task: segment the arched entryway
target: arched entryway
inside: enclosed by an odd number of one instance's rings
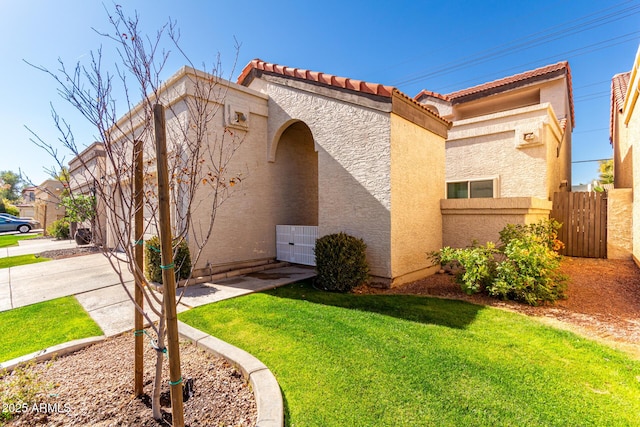
[[[311,131],[305,123],[300,121],[295,121],[285,128],[276,142],[275,153],[275,165],[278,172],[276,179],[277,188],[281,195],[282,214],[280,223],[294,225],[318,225],[318,156]]]
[[[277,249],[278,259],[303,264],[315,265],[315,258],[313,254],[313,249],[317,235],[318,217],[318,157],[312,133],[308,126],[302,121],[294,121],[284,125],[277,139],[274,143],[274,188],[278,195]]]

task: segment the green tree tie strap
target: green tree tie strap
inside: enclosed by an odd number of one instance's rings
[[[171,269],[175,267],[175,264],[173,263],[166,265],[160,265],[160,268],[164,270]]]
[[[172,381],[168,381],[169,385],[172,386],[178,385],[182,383],[183,380],[181,376],[177,381],[173,382]]]
[[[154,246],[147,243],[146,246],[153,251],[159,253],[161,252],[159,248],[155,247]]]

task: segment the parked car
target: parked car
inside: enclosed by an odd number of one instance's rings
[[[30,217],[19,217],[6,213],[0,213],[0,217],[3,217],[15,220],[34,220],[34,218]]]
[[[0,214],[0,232],[17,231],[21,233],[25,233],[29,232],[32,228],[36,228],[38,222],[32,219],[24,219],[5,214]]]

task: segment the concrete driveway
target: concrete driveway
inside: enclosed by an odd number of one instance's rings
[[[4,311],[73,294],[108,337],[133,329],[134,307],[125,289],[133,293],[133,278],[123,265],[123,285],[104,254],[92,254],[3,269],[0,269],[0,311]],[[218,281],[190,286],[184,291],[184,295],[178,307],[178,313],[190,308],[306,279],[315,275],[314,269],[302,266],[290,266],[281,268],[224,279]],[[46,250],[75,247],[75,241],[56,241],[48,239],[20,240],[20,246],[0,249],[0,257],[42,252]],[[154,314],[150,313],[151,320],[156,320]]]

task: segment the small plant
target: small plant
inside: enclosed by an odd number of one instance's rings
[[[366,245],[363,240],[344,233],[337,233],[324,236],[316,241],[315,252],[316,261],[317,283],[324,289],[332,291],[347,292],[367,281],[369,269],[366,257]]]
[[[69,221],[65,217],[55,221],[48,226],[46,230],[47,234],[59,240],[69,239],[70,237]]]
[[[145,275],[148,280],[159,283],[163,283],[162,276],[160,244],[160,240],[156,235],[145,242]],[[182,238],[176,247],[176,242],[174,242],[174,260],[176,280],[187,279],[191,272],[191,260],[189,248],[187,242]]]
[[[455,249],[446,247],[432,255],[432,259],[443,265],[450,265],[457,262],[462,268],[457,272],[457,279],[461,286],[464,292],[470,295],[483,291],[489,286],[495,277],[496,265],[496,255],[498,251],[493,243],[488,242],[486,246],[475,244],[472,247],[464,249]]]
[[[500,233],[501,246],[497,248],[490,241],[485,247],[474,244],[471,248],[460,249],[444,248],[430,255],[435,262],[445,265],[456,262],[462,267],[456,278],[464,291],[469,294],[485,291],[491,296],[519,301],[532,305],[537,305],[542,302],[552,302],[565,297],[566,283],[567,278],[558,272],[561,256],[556,252],[564,246],[556,237],[560,224],[552,220],[526,225],[507,225]]]
[[[0,389],[0,403],[3,409],[0,412],[0,423],[11,420],[17,414],[23,412],[35,402],[38,395],[47,389],[52,387],[42,382],[34,368],[36,362],[32,361],[25,365],[18,367],[9,373],[5,370],[0,371],[0,381],[2,381],[2,386]],[[52,362],[48,362],[45,366],[48,368]]]

